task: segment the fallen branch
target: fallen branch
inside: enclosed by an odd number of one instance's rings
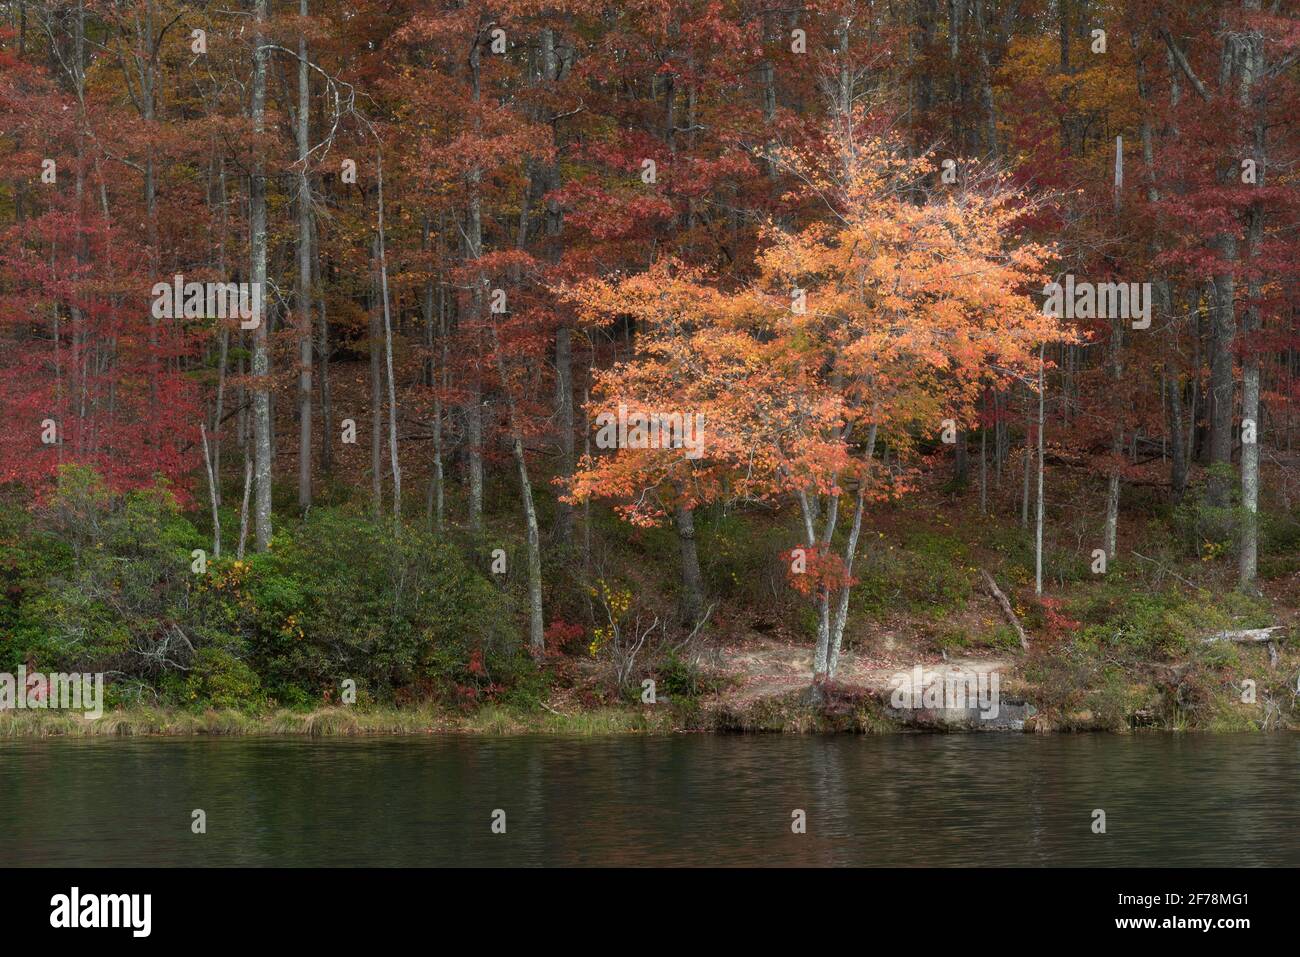
[[[1179,575],[1158,561],[1142,555],[1134,551],[1132,554],[1136,557],[1155,565],[1161,572],[1166,573],[1186,584],[1193,589],[1200,589],[1200,586]]]
[[[1000,590],[992,576],[987,570],[981,569],[981,574],[993,598],[997,601],[1006,617],[1015,630],[1019,638],[1022,649],[1029,650],[1029,644],[1027,636],[1012,608],[1007,596]]]

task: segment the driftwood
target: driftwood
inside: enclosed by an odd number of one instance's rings
[[[1013,627],[1018,635],[1022,649],[1029,650],[1028,638],[1015,613],[1006,595],[1000,590],[992,576],[987,570],[981,569],[981,574],[990,593],[1000,606],[1004,615]]]

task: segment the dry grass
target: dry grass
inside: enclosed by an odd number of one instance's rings
[[[429,708],[357,710],[345,707],[324,707],[309,711],[279,710],[262,715],[250,715],[234,710],[209,710],[201,713],[161,708],[133,708],[110,711],[97,719],[87,719],[76,713],[37,711],[0,711],[0,738],[227,735],[232,736],[280,735],[329,736],[408,735],[432,733],[602,735],[633,733],[667,733],[674,730],[669,712],[611,708],[568,715],[550,711],[527,712],[491,705],[465,716]]]

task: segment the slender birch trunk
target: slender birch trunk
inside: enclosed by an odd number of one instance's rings
[[[382,148],[377,153],[378,210],[378,230],[377,237],[379,260],[388,401],[388,424],[390,459],[393,481],[393,501],[394,535],[400,537],[402,509],[401,476],[398,445],[397,422],[398,415],[393,362],[393,338],[389,295],[385,237]]]
[[[1038,396],[1037,477],[1036,528],[1035,561],[1036,565],[1035,583],[1036,595],[1042,595],[1043,547],[1044,507],[1044,442],[1045,420],[1045,397],[1044,374],[1045,344],[1040,346],[1040,359],[1038,375]]]
[[[313,328],[311,302],[312,243],[310,185],[308,174],[309,146],[309,80],[306,37],[300,34],[298,44],[298,96],[296,134],[299,169],[297,207],[298,231],[298,266],[296,300],[299,312],[298,319],[299,366],[298,375],[299,446],[298,479],[298,506],[304,515],[310,507],[312,499],[311,465],[312,461],[312,394]],[[299,15],[305,19],[308,14],[308,0],[299,0]]]
[[[255,473],[255,548],[261,553],[269,548],[272,535],[272,454],[270,409],[267,298],[267,209],[264,153],[260,146],[255,149],[249,191],[252,279],[263,292],[263,311],[253,332],[252,371],[253,378],[253,418]],[[267,72],[267,51],[264,45],[264,32],[268,15],[268,0],[254,0],[254,68],[252,90],[252,118],[255,136],[264,133]]]

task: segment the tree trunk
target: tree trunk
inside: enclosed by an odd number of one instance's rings
[[[1224,262],[1221,272],[1216,273],[1213,279],[1215,298],[1211,334],[1210,377],[1210,467],[1221,466],[1219,470],[1211,472],[1207,488],[1207,499],[1215,506],[1226,507],[1230,501],[1229,482],[1224,472],[1231,462],[1233,445],[1234,381],[1234,364],[1233,347],[1236,334],[1235,301],[1235,279],[1232,270],[1238,255],[1238,241],[1234,235],[1225,233],[1218,237],[1216,245]]]
[[[851,578],[855,563],[865,507],[865,497],[868,474],[865,468],[859,479],[853,522],[844,555],[845,574],[850,577],[840,590],[834,618],[831,627],[826,673],[828,678],[833,680],[837,671],[843,637],[847,621],[848,606],[851,593]],[[865,455],[866,469],[870,467],[874,455],[878,426],[874,422],[870,428]]]
[[[443,529],[443,488],[441,436],[441,407],[438,395],[438,364],[435,358],[436,344],[442,340],[442,294],[440,288],[437,295],[438,325],[435,335],[435,284],[431,272],[425,283],[422,302],[424,326],[424,342],[428,355],[425,365],[425,383],[433,393],[433,404],[431,426],[433,442],[433,460],[426,507],[426,521],[429,528],[440,533]],[[431,228],[430,219],[426,214],[423,224],[421,249],[428,253]]]
[[[1035,559],[1036,563],[1036,595],[1042,595],[1043,561],[1044,502],[1044,452],[1045,406],[1044,367],[1045,345],[1040,345],[1040,363],[1038,377],[1038,397],[1039,401],[1037,447],[1037,482]]]
[[[475,535],[481,534],[483,523],[483,428],[479,371],[476,367],[470,374],[471,384],[465,408],[467,442],[469,447],[469,522],[471,530]],[[465,240],[467,260],[476,261],[482,256],[482,226],[480,190],[482,171],[476,167],[468,175],[469,192]],[[472,99],[476,105],[481,98],[480,77],[480,49],[477,39],[471,47],[470,58]],[[481,273],[474,278],[473,299],[473,322],[479,324],[483,319],[485,277]],[[479,131],[480,123],[476,109],[473,122],[475,133]]]
[[[1259,450],[1263,430],[1260,415],[1260,367],[1258,345],[1254,340],[1260,325],[1260,300],[1263,291],[1258,272],[1252,268],[1248,275],[1248,303],[1243,317],[1242,330],[1243,377],[1242,394],[1243,439],[1242,444],[1241,475],[1242,522],[1239,561],[1239,587],[1245,591],[1257,591],[1259,464]],[[1258,35],[1246,34],[1238,38],[1239,73],[1238,101],[1244,112],[1251,109],[1254,83],[1265,67],[1262,40]],[[1246,212],[1247,257],[1252,266],[1257,259],[1263,236],[1264,212],[1260,203],[1253,203]],[[1253,136],[1258,188],[1263,188],[1267,167],[1265,119],[1256,104]],[[1243,8],[1255,14],[1260,10],[1260,0],[1243,0]],[[1245,434],[1253,425],[1253,435]]]
[[[139,98],[141,116],[147,129],[151,128],[155,119],[156,101],[158,43],[155,39],[155,6],[153,0],[146,3],[143,23],[137,20],[137,36],[140,43]],[[160,272],[156,169],[153,152],[149,151],[144,159],[144,195],[146,211],[146,237],[151,272],[156,275]],[[162,440],[159,430],[158,402],[158,384],[160,376],[158,323],[150,310],[148,322],[151,453],[160,457]],[[77,70],[81,75],[84,62],[79,48],[77,52]],[[255,78],[254,101],[254,123],[258,122],[256,114],[258,108]],[[79,42],[84,36],[84,24],[79,22]],[[84,13],[84,3],[78,2],[78,18]],[[265,19],[265,11],[258,6],[258,20]],[[263,56],[263,97],[265,61]],[[81,163],[79,157],[78,168],[80,174]],[[259,33],[255,42],[261,42]]]
[[[1029,513],[1031,470],[1033,455],[1033,428],[1032,421],[1029,417],[1029,403],[1028,396],[1026,393],[1025,404],[1025,443],[1023,465],[1023,474],[1021,508],[1021,527],[1027,529],[1029,524]]]
[[[237,548],[237,560],[243,561],[245,553],[247,537],[250,500],[250,494],[253,482],[254,462],[245,443],[244,454],[244,477],[240,519],[240,530]]]
[[[443,454],[443,439],[442,434],[443,414],[438,384],[435,380],[435,390],[433,404],[434,421],[433,426],[433,444],[434,450],[433,477],[435,497],[434,510],[434,529],[440,533],[445,529],[445,484]],[[444,287],[439,288],[439,337],[441,344],[441,373],[444,387],[449,380],[447,335],[448,329],[448,299]]]
[[[379,260],[388,402],[388,422],[390,461],[393,484],[393,503],[394,535],[400,537],[402,514],[401,472],[399,458],[397,425],[398,415],[393,358],[393,337],[388,282],[385,233],[382,148],[377,148],[377,184],[378,202],[377,239]]]
[[[476,536],[482,532],[483,524],[483,490],[484,476],[482,450],[483,422],[481,400],[478,387],[470,388],[470,394],[464,409],[466,434],[466,442],[468,446],[469,494],[469,521],[470,529]]]
[[[948,0],[949,14],[948,26],[949,58],[950,110],[953,152],[958,155],[964,153],[964,134],[962,122],[962,106],[964,99],[960,60],[962,25],[967,0]]]
[[[1165,359],[1163,387],[1168,393],[1168,431],[1170,442],[1170,469],[1171,497],[1174,503],[1182,502],[1187,482],[1188,460],[1183,435],[1183,416],[1181,370],[1176,359]],[[1148,110],[1150,94],[1145,65],[1140,53],[1137,34],[1131,33],[1131,44],[1135,53],[1134,57],[1138,95],[1143,108],[1140,129],[1143,159],[1146,170],[1148,201],[1153,204],[1160,202],[1161,193],[1157,184],[1153,125]],[[1157,278],[1153,283],[1158,316],[1169,329],[1168,335],[1175,340],[1167,347],[1170,354],[1177,354],[1176,333],[1172,325],[1173,311],[1173,289],[1168,278]],[[1153,257],[1159,251],[1153,240],[1151,247]]]
[[[221,486],[221,430],[224,417],[224,407],[229,351],[230,326],[222,322],[219,334],[218,374],[212,430],[213,436],[211,457],[213,477],[215,481],[214,492],[218,507],[223,500]],[[221,210],[218,228],[220,232],[218,259],[218,275],[224,276],[226,269],[226,238],[228,221],[226,179],[224,159],[219,159],[218,186],[218,200]]]
[[[219,558],[221,554],[221,528],[218,501],[216,492],[217,480],[214,472],[207,434],[206,424],[201,423],[200,427],[205,469],[208,481],[210,504],[213,523],[213,558]]]
[[[512,449],[520,478],[521,498],[525,515],[527,535],[530,625],[529,630],[530,649],[535,658],[539,658],[545,653],[544,620],[542,597],[542,576],[540,552],[540,537],[532,489],[528,471],[521,424],[518,419],[517,407],[511,387],[499,340],[493,325],[492,338],[498,374],[505,394],[510,425]]]
[[[1071,72],[1069,52],[1070,24],[1069,11],[1070,7],[1069,0],[1057,0],[1058,18],[1059,66],[1061,74],[1067,74]]]
[[[987,427],[983,427],[980,434],[980,506],[982,514],[987,514],[988,470],[987,437]]]
[[[999,156],[997,133],[997,119],[992,84],[994,71],[991,64],[988,49],[988,33],[986,19],[985,0],[974,0],[974,12],[978,35],[978,50],[980,93],[984,124],[984,146],[986,154],[991,158]]]
[[[542,597],[542,577],[539,529],[521,434],[516,427],[512,437],[515,457],[521,484],[521,497],[525,513],[527,534],[529,599],[530,620],[529,637],[531,652],[538,657],[545,653],[544,620]]]
[[[299,311],[298,320],[299,364],[298,387],[299,434],[298,503],[300,512],[306,514],[312,499],[311,467],[312,461],[312,389],[313,327],[311,305],[312,230],[311,225],[310,188],[308,172],[309,130],[309,81],[306,38],[300,34],[298,46],[297,148],[299,169],[297,207],[298,229],[298,269],[296,297]],[[305,19],[308,14],[308,0],[299,0],[299,15]]]
[[[692,509],[677,504],[674,511],[676,528],[678,536],[682,565],[683,596],[682,603],[682,616],[685,623],[692,626],[698,623],[703,615],[705,599],[703,578],[699,563]]]
[[[1185,494],[1187,483],[1188,461],[1188,453],[1184,443],[1181,371],[1175,363],[1171,361],[1166,363],[1165,369],[1169,399],[1170,470],[1171,498],[1174,503],[1181,502]]]
[[[315,282],[318,288],[319,336],[319,369],[322,437],[321,446],[321,470],[328,475],[333,470],[333,443],[339,439],[335,433],[329,370],[330,344],[325,283],[319,252],[319,229],[313,225],[313,242],[316,252],[314,267]]]
[[[1111,458],[1108,479],[1103,547],[1108,560],[1114,560],[1116,553],[1117,533],[1121,488],[1121,477],[1124,434],[1120,407],[1113,408]],[[1111,399],[1118,407],[1122,384],[1122,324],[1125,320],[1119,316],[1111,320],[1111,333],[1109,370],[1111,383]]]
[[[556,336],[557,413],[560,436],[560,474],[563,479],[571,478],[575,469],[574,413],[572,362],[572,336],[570,327],[566,324],[558,328]],[[562,186],[560,166],[558,160],[549,165],[546,176],[545,227],[549,257],[553,261],[558,261],[561,253],[561,235],[563,224],[562,207],[552,194]],[[559,59],[556,54],[553,32],[549,28],[543,31],[543,65],[546,82],[553,87],[559,78]],[[557,502],[557,538],[562,544],[571,541],[573,524],[573,507],[565,502]],[[558,141],[558,131],[552,134]]]
[[[377,522],[383,511],[383,481],[382,458],[383,437],[382,364],[380,354],[381,323],[377,274],[372,276],[372,281],[369,308],[369,325],[368,334],[370,385],[371,439],[370,457],[372,486],[372,516]],[[376,274],[378,263],[378,233],[372,238],[372,260]]]
[[[561,326],[556,333],[556,364],[557,414],[560,443],[560,476],[566,480],[572,477],[575,467],[574,411],[573,398],[571,330],[567,326]],[[573,523],[573,507],[565,501],[556,501],[556,540],[562,544],[568,544],[572,540]]]
[[[269,548],[272,535],[272,459],[269,376],[267,285],[267,210],[264,154],[260,149],[254,151],[249,200],[252,265],[252,281],[262,290],[263,313],[253,331],[252,367],[255,488],[254,521],[256,551],[263,552]],[[268,0],[254,0],[255,23],[254,38],[254,68],[252,98],[252,114],[254,134],[264,133],[267,65],[267,55],[263,34],[267,18]]]

